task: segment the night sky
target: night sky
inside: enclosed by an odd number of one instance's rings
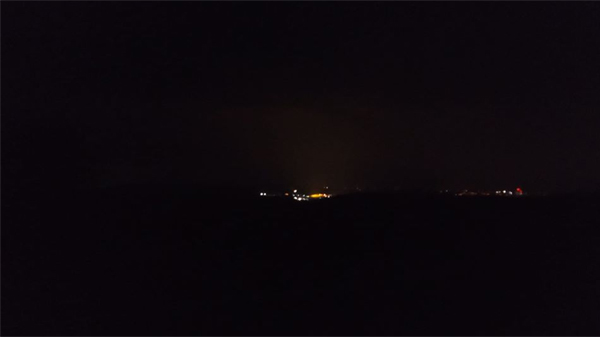
[[[520,186],[527,191],[556,192],[600,189],[600,4],[596,3],[265,3],[79,3],[2,3],[2,122],[3,180],[23,186],[57,185],[70,186],[117,186],[131,183],[317,189],[326,185],[336,188],[358,187],[506,189]]]

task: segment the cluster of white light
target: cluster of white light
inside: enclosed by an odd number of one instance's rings
[[[301,201],[307,201],[309,200],[309,196],[308,195],[298,194],[294,193],[293,196],[294,200]],[[295,193],[298,190],[294,190]]]
[[[495,191],[495,194],[498,195],[513,195],[513,192],[511,191],[503,190],[501,191]]]
[[[291,194],[294,200],[301,201],[307,201],[316,199],[329,198],[331,197],[331,194],[317,193],[319,194],[309,194],[311,195],[298,193],[298,190],[294,189],[292,193],[284,193],[285,196],[289,196]],[[278,194],[268,194],[264,192],[260,192],[259,195],[262,196],[270,196],[272,197],[280,195]]]

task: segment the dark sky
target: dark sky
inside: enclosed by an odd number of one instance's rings
[[[558,191],[600,189],[600,3],[271,3],[85,3],[3,2],[2,7],[2,139],[4,182],[14,173],[14,181],[41,184],[116,185],[126,183],[193,183],[203,185],[262,186],[308,188],[353,186],[463,188],[513,188],[521,185],[525,190]]]

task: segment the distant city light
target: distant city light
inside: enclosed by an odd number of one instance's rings
[[[439,193],[450,193],[451,195],[463,197],[463,196],[468,197],[472,196],[475,197],[498,196],[503,197],[522,197],[528,195],[519,187],[517,187],[513,190],[469,190],[465,189],[453,191],[451,190],[439,190]],[[258,195],[268,197],[284,197],[292,196],[294,200],[301,201],[305,201],[329,198],[333,197],[333,194],[321,193],[306,194],[300,193],[295,188],[292,193],[287,192],[283,193],[272,193],[260,192]],[[328,189],[328,186],[324,186],[325,189]]]
[[[521,188],[517,188],[515,191],[505,190],[497,190],[493,191],[481,190],[476,191],[464,190],[458,191],[453,195],[460,196],[494,196],[492,195],[501,196],[524,196],[525,194]],[[441,190],[440,193],[444,193],[444,190]]]

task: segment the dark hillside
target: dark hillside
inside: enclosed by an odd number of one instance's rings
[[[111,335],[144,334],[334,335],[465,334],[526,334],[575,335],[600,333],[597,317],[600,313],[600,230],[598,200],[593,198],[496,198],[414,197],[387,195],[354,195],[304,203],[283,199],[260,198],[246,192],[152,189],[141,187],[40,198],[37,203],[14,203],[3,211],[3,305],[3,334]]]

